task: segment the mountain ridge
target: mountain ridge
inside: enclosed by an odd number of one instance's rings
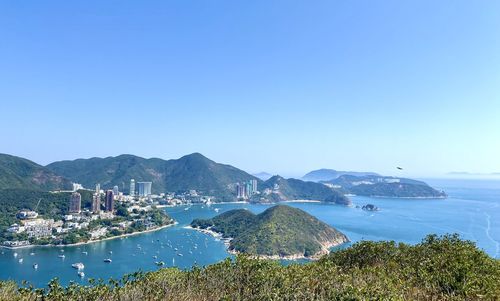
[[[46,166],[51,170],[85,186],[90,187],[99,182],[103,188],[110,188],[114,185],[122,185],[121,190],[128,192],[130,179],[134,178],[136,182],[145,181],[153,182],[153,193],[169,191],[175,192],[193,190],[201,191],[208,195],[217,194],[224,198],[228,197],[233,191],[232,183],[243,182],[254,179],[260,180],[244,171],[230,165],[215,162],[199,153],[195,152],[176,159],[167,160],[156,158],[145,158],[127,154],[102,158],[80,159],[54,162]]]
[[[7,154],[0,154],[0,189],[14,189],[21,188],[31,190],[43,190],[47,191],[52,190],[65,190],[73,188],[70,180],[50,170],[45,167],[27,159],[20,157]]]
[[[307,181],[311,181],[316,182],[333,180],[343,175],[364,176],[381,176],[374,172],[368,172],[346,171],[339,171],[334,169],[330,169],[322,168],[323,169],[314,170],[304,175],[301,179]]]

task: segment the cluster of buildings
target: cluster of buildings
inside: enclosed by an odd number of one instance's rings
[[[136,195],[136,183],[134,179],[131,179],[130,184],[130,190],[129,195],[132,196],[147,197],[151,195],[152,193],[152,182],[137,182],[137,186],[138,190]]]
[[[258,193],[257,186],[257,180],[253,179],[246,182],[236,184],[236,190],[237,198],[240,199],[248,199],[252,197],[254,195]]]

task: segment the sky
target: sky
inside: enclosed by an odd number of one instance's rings
[[[182,0],[142,1],[11,1],[0,1],[0,152],[24,157],[41,164],[70,159],[113,156],[125,153],[146,157],[175,158],[197,151],[216,161],[233,165],[247,171],[297,176],[318,168],[373,171],[389,175],[440,176],[452,171],[479,173],[500,172],[500,2],[459,0],[315,1],[223,1]]]

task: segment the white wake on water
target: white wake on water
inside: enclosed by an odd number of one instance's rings
[[[492,257],[497,258],[499,253],[500,253],[500,243],[492,238],[490,234],[491,225],[490,218],[491,218],[490,215],[485,212],[483,212],[486,217],[487,226],[485,229],[486,236],[494,243],[496,247],[496,251],[494,256]]]

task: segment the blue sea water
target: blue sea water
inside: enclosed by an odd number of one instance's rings
[[[210,236],[185,227],[195,218],[208,218],[225,211],[237,208],[246,208],[256,213],[266,210],[270,205],[232,204],[200,205],[166,208],[167,212],[179,223],[175,226],[158,231],[75,247],[41,247],[13,250],[2,249],[0,256],[0,279],[5,280],[10,279],[20,282],[25,279],[37,287],[44,287],[53,277],[58,277],[63,285],[72,281],[86,285],[89,278],[116,279],[120,278],[125,274],[141,270],[150,271],[158,269],[154,261],[164,261],[168,267],[190,268],[194,265],[202,266],[220,261],[229,256],[223,243]],[[304,210],[345,233],[353,243],[360,240],[390,240],[415,244],[419,242],[428,234],[458,233],[463,238],[472,240],[492,257],[500,258],[500,181],[450,180],[426,179],[428,183],[435,187],[446,191],[450,197],[446,199],[408,199],[353,197],[354,205],[374,204],[382,210],[377,212],[369,212],[353,207],[316,203],[289,203],[287,204]],[[77,272],[70,264],[78,262],[84,263],[86,276],[82,278],[78,277]],[[112,258],[112,263],[102,262],[106,258]],[[33,269],[33,263],[38,263],[38,269]],[[59,258],[58,254],[66,254],[64,259]],[[23,262],[19,263],[19,258],[23,258]]]

